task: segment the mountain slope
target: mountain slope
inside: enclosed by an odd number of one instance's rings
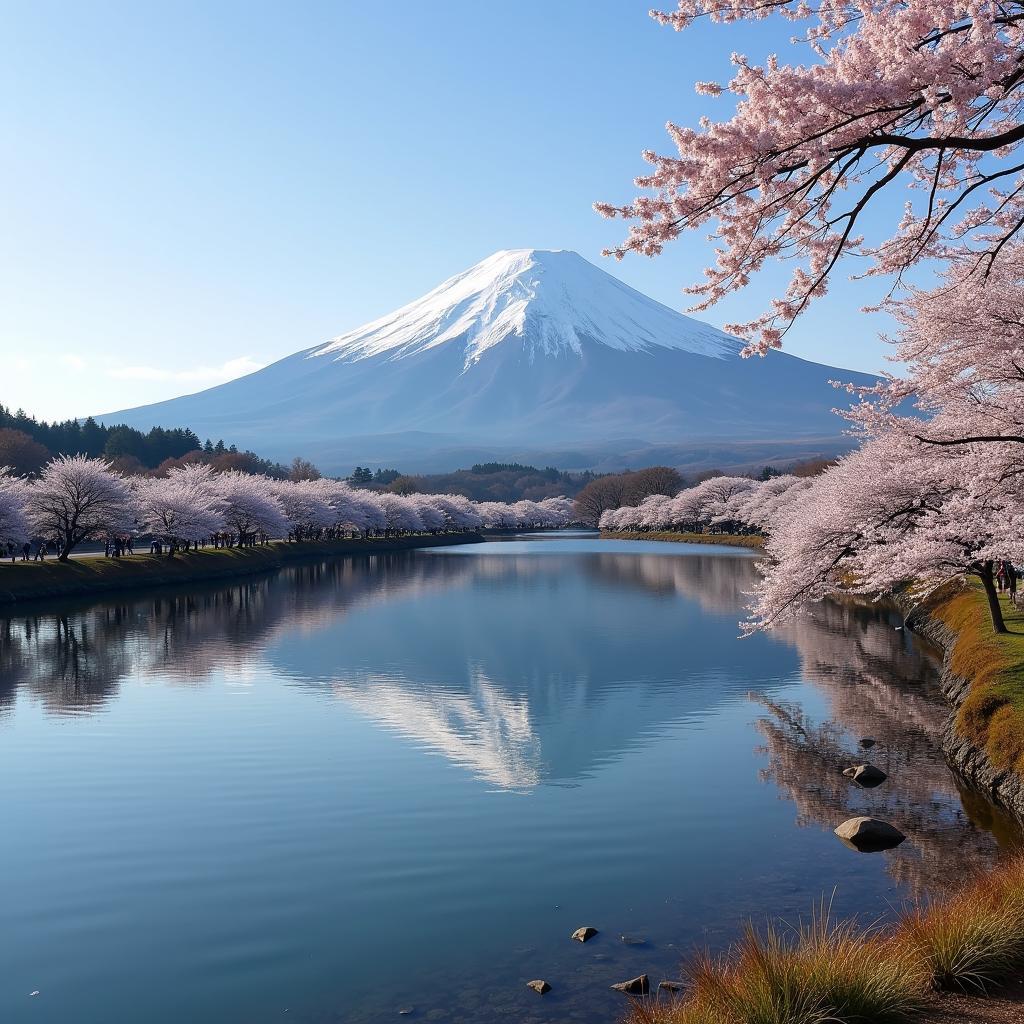
[[[579,449],[582,461],[597,463],[610,451],[643,451],[645,446],[702,442],[793,442],[837,449],[842,424],[830,410],[844,398],[827,383],[831,377],[867,382],[869,378],[773,352],[766,360],[741,360],[737,340],[648,298],[570,252],[501,251],[392,314],[239,379],[201,393],[99,417],[140,427],[186,424],[202,436],[224,437],[278,459],[301,453],[317,458],[327,471],[349,470],[352,463],[401,459],[405,470],[436,469],[438,451],[533,452],[535,458],[570,446]]]

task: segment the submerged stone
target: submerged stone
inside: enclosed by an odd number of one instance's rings
[[[638,936],[632,936],[624,934],[620,936],[620,941],[624,944],[632,946],[642,946],[647,944],[647,940],[645,938]]]
[[[610,987],[614,990],[628,994],[639,995],[645,995],[649,993],[649,980],[648,975],[644,974],[632,979],[626,981],[614,984]]]
[[[850,776],[856,783],[865,788],[873,788],[885,782],[888,777],[886,773],[872,764],[864,763],[852,767]]]
[[[879,819],[863,816],[859,816],[847,820],[835,829],[835,834],[853,848],[861,852],[878,852],[896,847],[905,840],[906,836],[892,825]]]

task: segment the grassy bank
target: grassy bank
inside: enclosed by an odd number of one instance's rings
[[[373,554],[435,546],[476,542],[482,539],[477,533],[292,543],[276,541],[262,547],[217,549],[209,548],[176,554],[172,559],[165,555],[137,554],[119,559],[100,557],[73,558],[64,564],[56,561],[0,562],[0,604],[68,597],[231,578],[265,571],[313,559],[350,554]]]
[[[926,611],[945,625],[955,638],[949,653],[949,669],[970,683],[970,689],[957,714],[955,725],[960,735],[985,751],[995,769],[1024,775],[1024,613],[1005,599],[1001,600],[1008,633],[998,635],[993,631],[984,594],[978,589],[970,588],[938,600]]]
[[[747,547],[760,550],[764,545],[764,538],[757,535],[743,535],[659,532],[623,532],[601,531],[601,539],[647,540],[653,541]]]
[[[637,1001],[626,1019],[629,1024],[846,1024],[894,1024],[911,1019],[928,1020],[938,992],[964,992],[981,996],[1024,969],[1024,859],[1015,859],[987,875],[968,882],[946,899],[907,910],[892,929],[860,929],[854,924],[831,924],[824,916],[799,929],[750,931],[723,957],[698,956],[685,971],[686,994],[679,998]],[[960,1004],[963,1021],[972,1020],[969,1008]]]

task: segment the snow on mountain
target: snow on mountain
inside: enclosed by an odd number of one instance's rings
[[[221,438],[278,460],[304,454],[330,473],[350,472],[354,465],[395,465],[407,472],[443,470],[478,461],[527,461],[569,468],[614,468],[663,462],[694,468],[721,468],[835,453],[843,447],[842,423],[831,411],[845,400],[828,382],[836,378],[869,384],[871,378],[774,352],[764,359],[740,359],[740,342],[713,327],[675,312],[568,251],[515,250],[499,252],[389,315],[243,377],[200,393],[97,417],[107,423],[125,423],[139,428],[189,426],[203,438]]]
[[[463,345],[465,367],[480,360],[485,352],[511,337],[526,339],[530,356],[580,352],[588,340],[622,351],[638,351],[654,346],[687,351],[716,358],[734,356],[738,347],[736,340],[710,326],[684,316],[638,292],[569,250],[503,250],[441,284],[423,297],[367,325],[341,335],[312,352],[310,356],[357,359],[389,353],[400,358],[455,341]]]

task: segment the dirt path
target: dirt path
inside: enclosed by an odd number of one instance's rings
[[[1024,978],[1020,978],[989,999],[950,995],[936,996],[936,1006],[922,1019],[929,1024],[1024,1024]]]

